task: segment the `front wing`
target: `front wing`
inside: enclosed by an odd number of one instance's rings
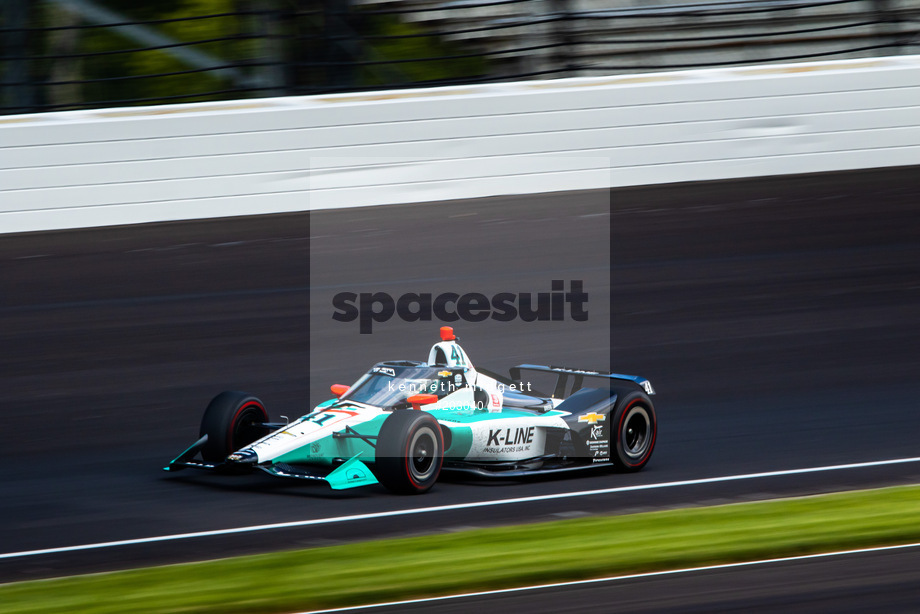
[[[288,478],[326,482],[333,490],[338,490],[376,484],[378,481],[371,470],[356,456],[333,468],[321,466],[294,465],[285,463],[278,463],[255,465],[255,467],[271,475]],[[205,435],[164,467],[165,471],[175,472],[187,468],[193,468],[218,471],[231,471],[240,469],[240,465],[226,462],[218,463],[208,463],[195,458],[209,437]]]

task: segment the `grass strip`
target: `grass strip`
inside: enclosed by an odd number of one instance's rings
[[[51,612],[112,613],[129,612],[287,612],[603,576],[920,541],[920,485],[800,498],[605,517],[594,517],[418,537],[374,541],[214,561],[0,585],[0,608],[5,614]]]

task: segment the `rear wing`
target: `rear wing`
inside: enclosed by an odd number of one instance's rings
[[[511,379],[517,382],[522,382],[521,371],[549,372],[557,374],[557,379],[552,398],[564,399],[583,387],[585,377],[600,378],[609,380],[628,381],[637,385],[649,395],[655,395],[654,389],[649,380],[638,376],[620,374],[603,371],[576,369],[564,367],[527,364],[521,364],[510,369]],[[570,389],[568,383],[571,376],[572,382]]]

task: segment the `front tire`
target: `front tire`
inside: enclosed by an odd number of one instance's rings
[[[432,415],[422,411],[412,410],[395,410],[384,422],[377,437],[376,460],[377,477],[382,484],[391,491],[402,494],[420,494],[428,491],[437,480],[443,461],[444,446],[442,433],[439,423]]]
[[[210,463],[218,463],[224,461],[229,454],[261,438],[265,433],[264,423],[268,422],[268,415],[261,401],[255,397],[242,392],[232,391],[225,391],[215,397],[209,404],[202,419],[199,436],[208,435],[208,440],[201,450],[203,461]]]
[[[642,469],[647,463],[653,451],[657,434],[657,420],[654,408],[649,397],[638,391],[625,396],[617,405],[611,425],[614,429],[612,443],[614,448],[612,458],[614,465],[621,471],[633,472]]]

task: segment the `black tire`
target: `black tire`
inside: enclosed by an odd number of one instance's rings
[[[640,392],[632,392],[619,399],[611,423],[612,460],[617,470],[632,472],[642,469],[647,463],[653,451],[657,434],[657,419],[653,405],[648,396]]]
[[[201,451],[204,462],[215,463],[222,462],[231,453],[262,437],[267,431],[261,424],[268,422],[268,415],[261,401],[246,393],[234,391],[225,391],[215,397],[209,404],[202,419],[199,436],[208,435],[208,440]]]
[[[429,490],[437,480],[443,461],[444,445],[440,425],[432,415],[419,410],[397,410],[387,417],[382,426],[378,435],[375,461],[377,478],[385,487],[394,492],[402,494],[420,494]]]

